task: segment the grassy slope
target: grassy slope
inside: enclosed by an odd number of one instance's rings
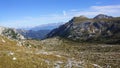
[[[0,37],[0,64],[0,68],[40,68],[40,67],[44,68],[53,67],[53,63],[50,63],[48,66],[47,64],[44,60],[44,59],[48,60],[46,59],[52,59],[52,61],[62,60],[64,61],[65,59],[61,57],[62,58],[57,57],[53,55],[40,54],[36,54],[35,51],[37,49],[33,48],[32,48],[20,46],[15,45],[18,43],[16,41],[12,41],[6,38],[2,37]],[[6,42],[3,42],[1,39],[2,39]],[[16,58],[15,60],[13,59]]]
[[[19,46],[15,45],[18,43],[16,41],[12,41],[4,37],[1,37],[0,35],[0,68],[55,68],[59,67],[64,68],[99,68],[101,67],[106,68],[107,66],[111,66],[111,68],[118,68],[120,67],[119,63],[120,65],[120,45],[113,45],[99,44],[81,43],[74,42],[60,38],[53,38],[41,41],[29,40],[26,41],[24,45],[25,46]],[[2,40],[2,39],[5,41],[4,43]],[[13,59],[16,58],[15,60]]]
[[[50,50],[55,51],[62,52],[62,55],[65,53],[72,58],[74,58],[79,61],[85,61],[85,63],[88,67],[86,68],[93,68],[90,66],[96,64],[104,68],[109,67],[114,68],[118,68],[120,67],[119,63],[120,65],[120,45],[114,45],[104,44],[100,44],[94,43],[96,44],[90,43],[80,43],[69,41],[71,40],[62,39],[62,41],[55,39],[53,40],[49,39],[48,38],[49,42],[47,40],[47,44],[46,41],[44,44],[46,45],[46,49],[49,51],[52,51]],[[56,43],[54,43],[55,41]],[[56,44],[56,46],[54,45]],[[60,43],[61,42],[63,43]]]

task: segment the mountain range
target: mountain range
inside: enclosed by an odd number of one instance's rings
[[[21,39],[45,39],[55,37],[57,36],[72,40],[80,42],[97,42],[102,43],[100,42],[105,43],[120,43],[120,17],[114,17],[102,14],[100,14],[98,15],[93,18],[88,18],[84,16],[75,17],[71,19],[71,20],[64,24],[63,25],[57,24],[55,25],[54,23],[54,26],[58,27],[56,28],[52,30],[53,29],[46,30],[49,28],[39,29],[41,28],[49,26],[50,25],[46,25],[42,27],[41,25],[41,27],[37,27],[30,30],[17,29],[2,27],[0,27],[0,34],[9,38],[20,40]],[[59,27],[56,26],[60,25],[59,26]],[[51,24],[50,26],[52,26]]]
[[[39,30],[33,31],[35,30],[28,30],[9,28],[0,26],[0,68],[120,68],[120,59],[119,61],[120,55],[120,17],[114,17],[101,14],[99,15],[98,15],[93,18],[88,18],[84,16],[75,17],[66,23],[56,28],[51,31]],[[39,40],[41,38],[45,38],[41,40]],[[40,36],[43,35],[42,37]],[[108,43],[110,44],[105,44]]]
[[[17,32],[24,36],[25,38],[30,39],[44,39],[47,34],[52,30],[58,27],[64,23],[62,22],[58,23],[54,23],[46,24],[38,26],[37,26],[30,28],[25,28],[17,29]]]
[[[32,30],[28,30],[18,29],[17,32],[24,36],[26,39],[38,39],[39,40],[44,38],[51,30],[38,30],[36,31]]]
[[[100,14],[98,15],[93,18],[88,18],[84,16],[75,17],[73,18],[68,22],[60,26],[59,27],[59,28],[54,29],[49,33],[47,34],[46,38],[50,38],[53,37],[58,36],[70,39],[76,41],[82,42],[84,41],[89,42],[93,42],[97,41],[95,42],[111,43],[120,43],[120,17],[115,17],[109,16],[102,14]]]
[[[58,27],[63,24],[64,24],[64,22],[61,22],[57,23],[53,23],[45,24],[37,26],[30,28],[28,29],[31,30],[35,31],[42,30],[52,30]]]

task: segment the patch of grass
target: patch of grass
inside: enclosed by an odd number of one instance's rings
[[[83,67],[81,68],[98,68],[93,64],[96,64],[104,68],[111,66],[111,68],[115,68],[120,67],[120,53],[119,55],[120,49],[119,51],[120,47],[119,45],[97,44],[96,42],[95,44],[91,43],[80,43],[69,40],[68,40],[61,38],[53,38],[41,41],[31,40],[26,40],[25,44],[30,44],[31,46],[31,48],[30,48],[26,46],[19,46],[15,45],[18,43],[16,41],[12,41],[6,38],[0,37],[1,38],[2,38],[7,42],[5,43],[1,41],[0,42],[0,68],[53,68],[57,65],[56,64],[60,65],[61,68],[66,68],[67,65],[71,63],[72,64],[72,68],[78,68],[80,67],[76,66],[77,64],[81,66]],[[79,64],[77,62],[82,62],[83,60],[83,63]],[[16,59],[17,60],[13,60],[14,56]],[[72,63],[67,61],[70,60],[72,61]],[[44,54],[44,52],[48,53],[49,54]],[[57,63],[58,61],[63,63]],[[14,53],[13,55],[9,53]],[[37,47],[34,47],[35,46]],[[60,56],[57,56],[58,55]]]

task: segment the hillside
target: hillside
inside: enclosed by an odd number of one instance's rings
[[[120,30],[120,18],[118,17],[113,17],[105,15],[101,15],[101,14],[91,19],[90,19],[84,16],[76,17],[73,18],[73,19],[57,28],[53,30],[47,35],[46,39],[42,40],[30,39],[26,39],[15,29],[3,27],[0,27],[0,68],[120,68],[120,43],[119,45],[120,38],[119,34]],[[23,31],[25,30],[21,31],[27,33],[27,31]],[[32,35],[35,35],[31,33],[29,33]],[[37,32],[32,32],[35,33]],[[110,44],[105,44],[108,43]]]
[[[5,37],[0,36],[0,68],[36,68],[104,68],[108,67],[115,68],[119,68],[120,66],[120,59],[119,61],[120,53],[119,55],[120,49],[119,51],[120,46],[119,45],[115,45],[99,44],[81,43],[75,42],[62,38],[57,37],[44,40],[40,41],[32,40],[25,40],[20,42],[11,40],[12,39],[8,39]],[[21,43],[22,45],[18,44]]]
[[[92,19],[83,16],[77,17],[75,17],[68,22],[51,31],[48,35],[47,33],[46,39],[47,38],[58,36],[66,38],[77,41],[81,42],[85,41],[90,42],[96,42],[94,41],[101,43],[101,42],[104,43],[120,43],[120,34],[119,36],[120,32],[120,17],[114,17],[101,14],[99,15],[98,15],[93,18],[90,18]]]
[[[110,68],[108,67],[113,68],[118,68],[120,67],[119,63],[120,65],[120,59],[119,61],[120,56],[119,51],[120,53],[120,45],[113,45],[105,44],[89,43],[90,42],[86,43],[86,42],[81,43],[72,41],[68,39],[57,37],[53,37],[55,38],[51,38],[41,41],[43,43],[41,44],[45,46],[44,49],[45,49],[49,52],[51,51],[58,52],[57,54],[61,55],[62,56],[66,56],[69,60],[67,61],[71,60],[72,67],[69,68],[108,68],[106,67]],[[74,67],[74,65],[79,65],[76,67]],[[66,68],[68,67],[64,67],[62,68]]]

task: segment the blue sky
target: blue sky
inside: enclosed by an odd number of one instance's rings
[[[51,23],[64,22],[69,21],[72,17],[77,16],[84,15],[88,17],[93,17],[98,14],[106,14],[114,16],[120,16],[120,0],[0,0],[0,26],[13,27],[13,28],[28,27],[38,26],[39,25]]]

